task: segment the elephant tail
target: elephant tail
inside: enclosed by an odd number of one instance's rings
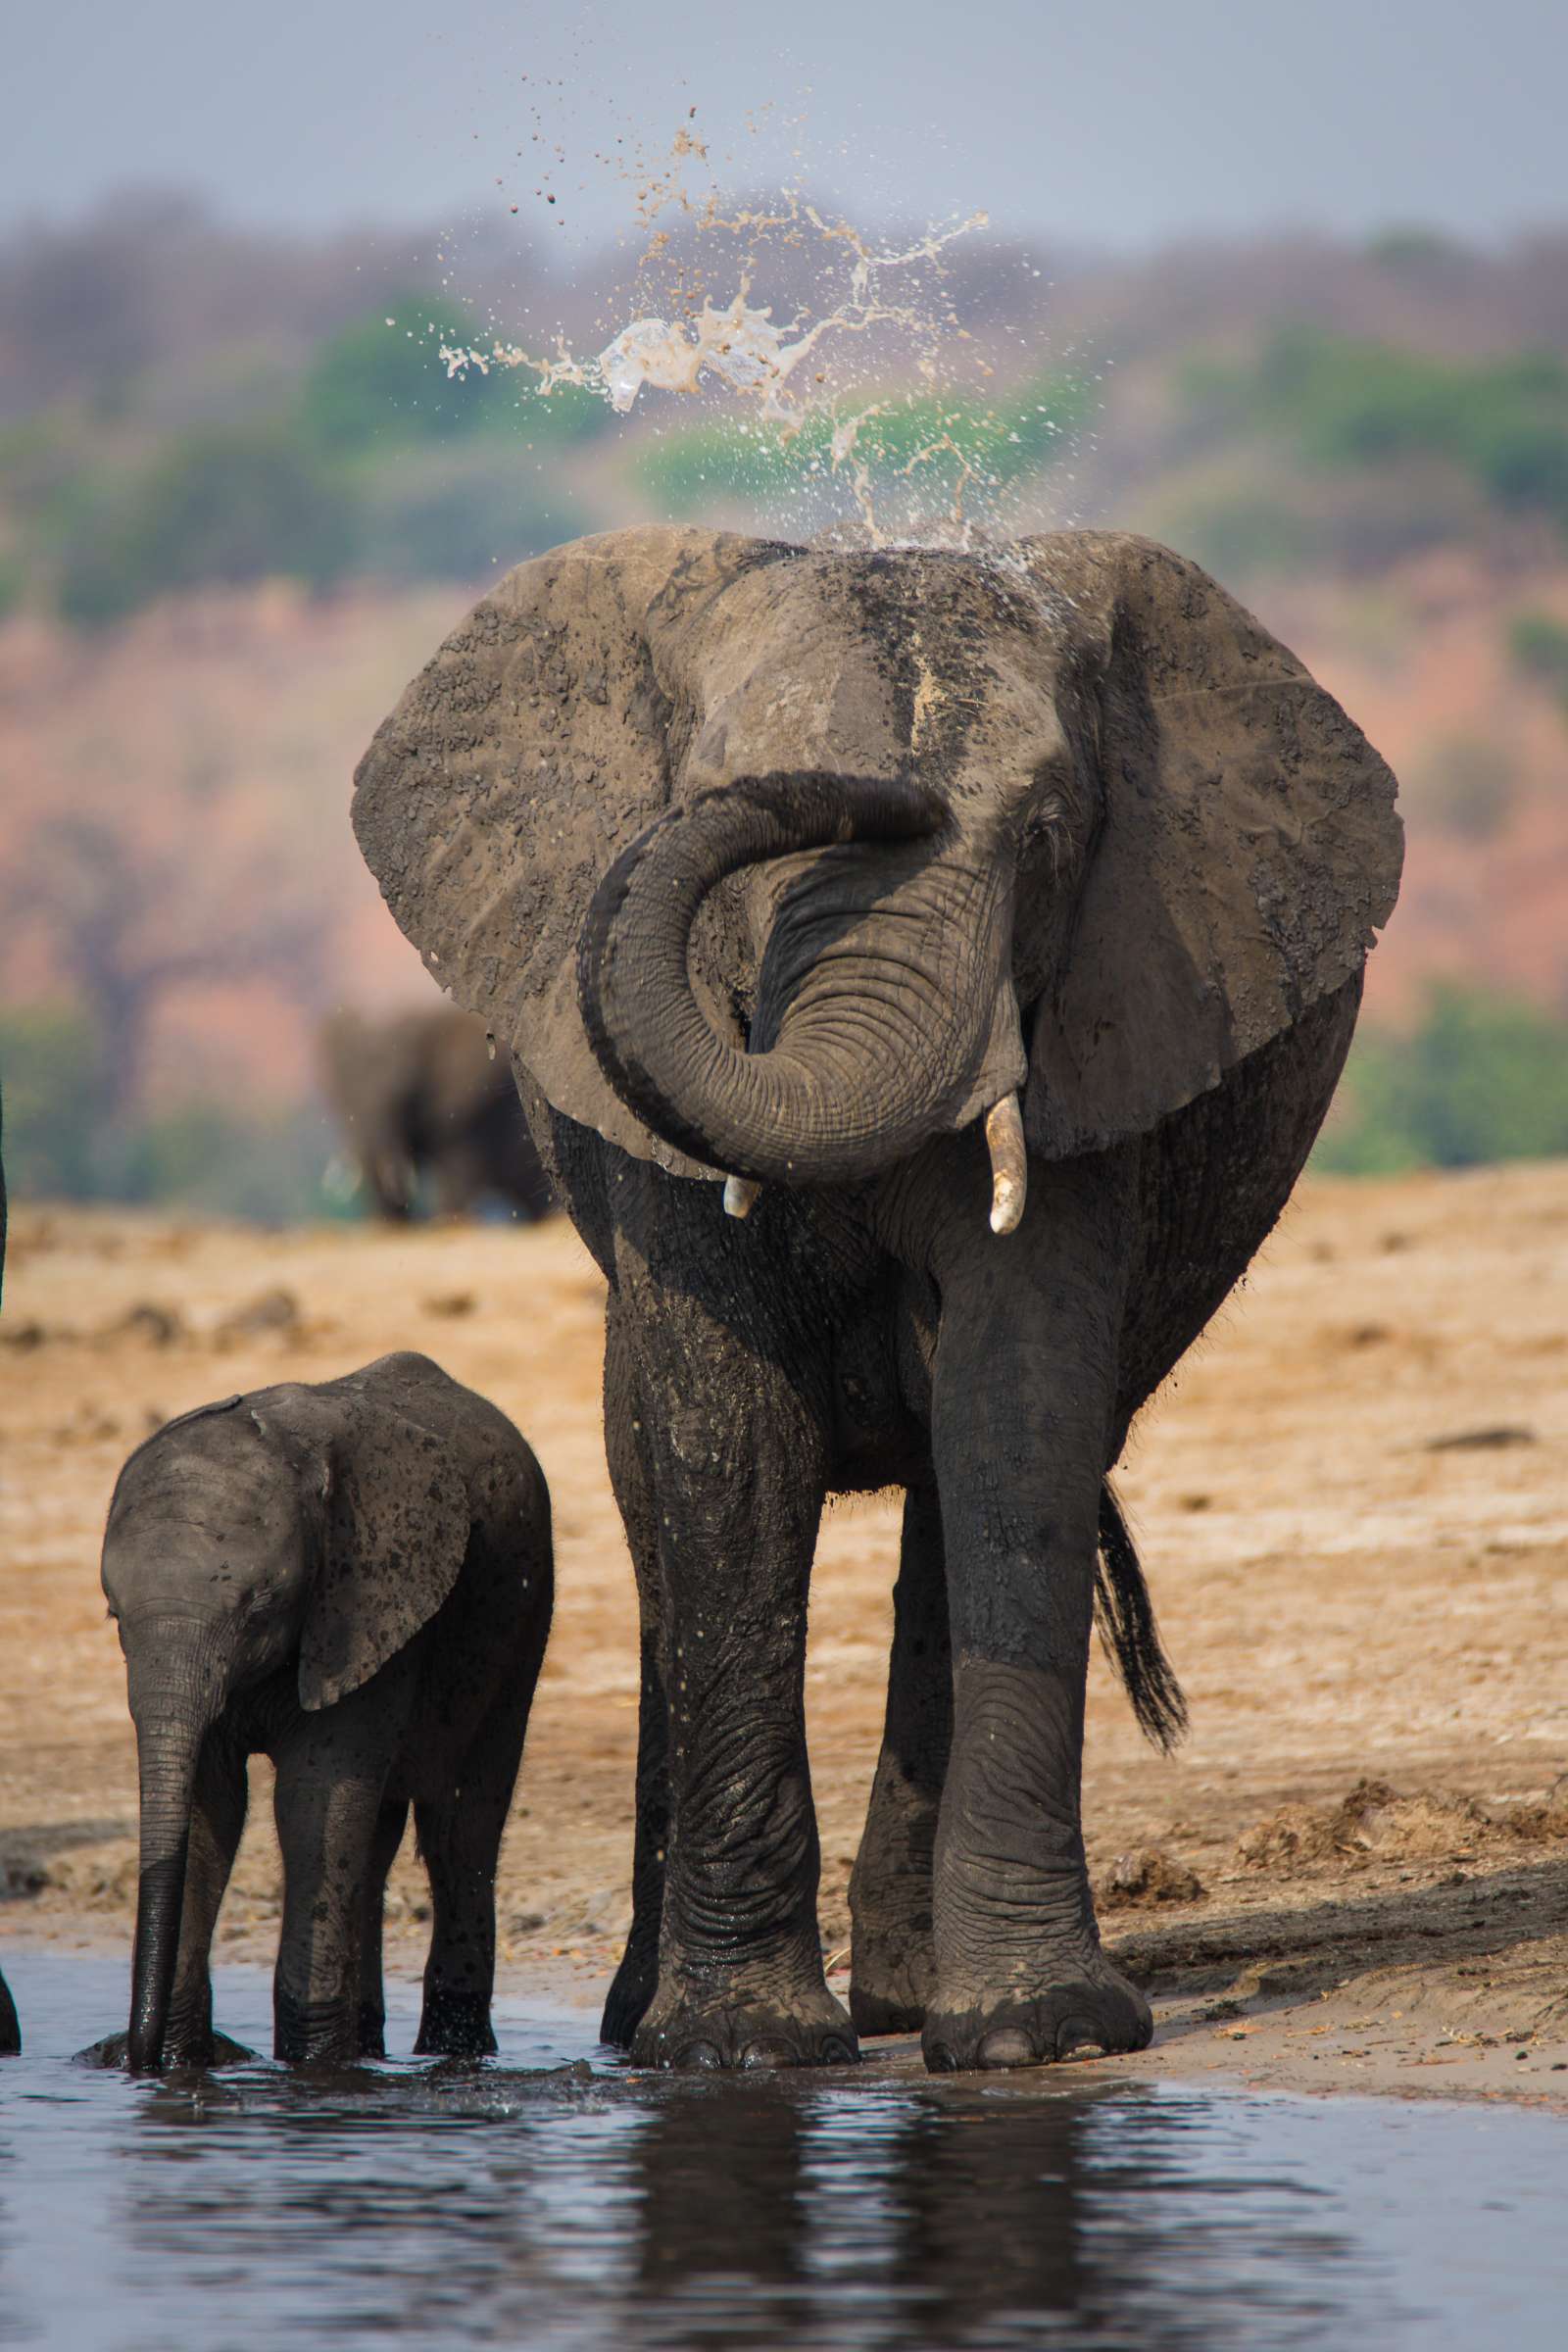
[[[1101,1638],[1124,1685],[1140,1726],[1148,1738],[1168,1754],[1188,1728],[1188,1709],[1182,1690],[1161,1643],[1145,1576],[1117,1499],[1107,1480],[1101,1491],[1095,1603]]]

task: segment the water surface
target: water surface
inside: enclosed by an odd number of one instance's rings
[[[28,2048],[0,2067],[0,2343],[97,2352],[314,2352],[317,2346],[834,2347],[836,2352],[1026,2346],[1262,2351],[1275,2346],[1557,2349],[1568,2309],[1568,2121],[1529,2110],[1347,2098],[1311,2100],[1144,2083],[1058,2090],[1052,2076],[928,2081],[881,2060],[851,2074],[685,2081],[635,2074],[594,2045],[590,2017],[513,2001],[498,2005],[501,2059],[482,2065],[398,2061],[310,2081],[270,2065],[140,2083],[72,2066],[70,2052],[123,2017],[124,1968],[97,1958],[25,1950],[6,1956]],[[220,2023],[267,2047],[268,1980],[231,1968],[220,1974]],[[415,2004],[392,1990],[389,2041],[410,2046]]]

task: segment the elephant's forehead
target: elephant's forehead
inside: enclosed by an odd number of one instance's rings
[[[745,767],[797,761],[844,771],[881,773],[914,759],[962,763],[964,747],[997,722],[1050,729],[1053,688],[1063,654],[1063,629],[1027,579],[967,557],[913,550],[875,554],[808,552],[741,578],[710,612],[697,662],[704,724],[694,747],[696,767],[716,779]]]
[[[293,1481],[246,1415],[226,1423],[202,1424],[189,1433],[181,1431],[129,1466],[112,1504],[110,1535],[134,1519],[138,1526],[183,1527],[206,1532],[247,1530],[260,1539],[275,1535],[293,1523],[299,1501]]]

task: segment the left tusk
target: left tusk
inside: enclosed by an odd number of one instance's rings
[[[762,1187],[760,1181],[732,1175],[725,1179],[723,1191],[723,1207],[726,1214],[738,1220],[744,1220],[749,1214]]]
[[[1025,1209],[1027,1190],[1026,1154],[1018,1095],[1015,1090],[994,1105],[986,1115],[985,1130],[993,1176],[993,1199],[989,1221],[992,1231],[999,1235],[1010,1234],[1017,1228]]]

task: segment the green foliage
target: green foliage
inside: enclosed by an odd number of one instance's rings
[[[164,593],[214,583],[242,584],[282,574],[319,589],[346,572],[357,553],[361,502],[343,478],[280,426],[196,432],[171,445],[122,498],[85,506],[75,521],[61,569],[59,601],[65,617],[85,626],[113,621]]]
[[[1346,1174],[1384,1174],[1425,1165],[1459,1167],[1511,1158],[1568,1154],[1568,1022],[1523,1004],[1447,985],[1435,991],[1420,1028],[1410,1037],[1367,1029],[1355,1041],[1333,1118],[1313,1156],[1317,1169]]]
[[[339,456],[355,456],[391,445],[463,439],[486,428],[522,426],[533,443],[564,447],[602,431],[613,420],[607,403],[581,387],[564,386],[548,397],[539,397],[531,371],[466,365],[450,375],[440,347],[483,349],[487,338],[469,321],[464,323],[445,302],[416,293],[405,296],[332,337],[319,349],[301,388],[300,414],[305,431],[320,448]]]
[[[368,501],[361,568],[385,579],[449,578],[468,582],[481,580],[589,526],[575,499],[512,450],[489,443],[409,459],[395,467],[380,467]],[[549,495],[539,488],[541,478],[549,482]]]
[[[1407,459],[1436,458],[1453,465],[1503,510],[1546,514],[1568,529],[1568,363],[1555,353],[1524,353],[1473,362],[1458,362],[1311,327],[1292,327],[1272,336],[1255,361],[1244,367],[1200,363],[1186,370],[1189,401],[1228,427],[1256,427],[1293,441],[1306,462],[1330,468],[1370,467]]]
[[[126,1137],[112,1172],[115,1198],[279,1224],[343,1213],[323,1193],[322,1179],[331,1150],[325,1119],[314,1112],[281,1112],[270,1117],[242,1112],[224,1102],[194,1101],[145,1120]]]
[[[1074,378],[1054,376],[1038,379],[1014,397],[977,408],[935,396],[906,395],[867,411],[858,432],[850,464],[863,464],[874,487],[915,475],[937,495],[952,496],[968,477],[998,488],[1052,465],[1067,450],[1070,434],[1089,413],[1090,392]],[[832,472],[833,418],[817,415],[788,439],[766,424],[736,423],[694,427],[668,435],[640,461],[643,486],[673,514],[698,514],[715,496],[728,495],[759,503],[788,495]]]
[[[333,1144],[326,1120],[315,1109],[258,1113],[211,1101],[194,1102],[122,1125],[101,1114],[100,1053],[90,1022],[69,1005],[23,1007],[0,1016],[0,1087],[4,1100],[6,1179],[12,1196],[177,1205],[274,1223],[344,1213],[323,1192],[322,1180]]]
[[[24,1007],[0,1015],[0,1087],[4,1100],[6,1175],[12,1194],[88,1199],[95,1193],[94,1131],[90,1107],[100,1058],[89,1023],[71,1008],[45,1005]]]
[[[1527,612],[1516,616],[1508,629],[1508,647],[1513,663],[1526,674],[1568,696],[1568,626],[1552,614],[1543,612]]]

